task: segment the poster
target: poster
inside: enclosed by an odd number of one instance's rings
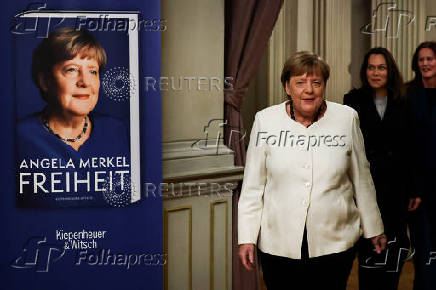
[[[36,31],[37,37],[33,34],[14,34],[16,51],[15,100],[17,127],[16,143],[17,147],[17,206],[31,208],[50,207],[105,206],[121,207],[140,200],[139,112],[138,73],[138,30],[134,29],[138,18],[138,13],[119,13],[99,11],[61,11],[48,13],[43,10],[36,12],[26,12],[16,15],[17,23],[14,28],[17,31],[38,27],[45,27]],[[91,77],[82,76],[84,67],[80,66],[80,56],[68,61],[64,55],[78,49],[73,46],[69,51],[66,47],[76,39],[84,39],[88,37],[101,45],[101,54],[105,56],[105,67],[91,73],[100,73],[93,85]],[[41,63],[45,53],[45,63],[50,63],[55,45],[62,52],[61,59],[66,64],[58,70],[73,70],[69,72],[59,71],[63,80],[56,80],[72,87],[59,97],[43,97],[48,93],[38,92],[39,85],[36,74],[45,68]],[[48,124],[56,122],[47,120],[52,115],[52,119],[67,123],[78,117],[81,124],[84,115],[83,127],[78,125],[80,134],[74,135],[68,140],[56,133]],[[78,149],[72,146],[88,137]],[[90,113],[74,112],[86,105],[85,111]],[[95,53],[94,49],[85,49],[83,53]],[[84,66],[96,60],[96,57],[84,62]],[[72,39],[60,43],[62,37]],[[32,69],[32,78],[27,77]],[[61,84],[49,83],[53,87]],[[50,37],[50,33],[59,35]],[[19,28],[25,23],[26,28]]]
[[[3,279],[1,288],[8,289],[162,289],[162,270],[167,258],[162,249],[162,202],[159,198],[141,199],[141,184],[145,179],[157,183],[161,182],[160,131],[160,93],[141,91],[143,75],[160,76],[160,33],[152,30],[160,26],[160,1],[124,1],[118,4],[107,1],[79,1],[71,2],[49,1],[45,3],[33,3],[26,1],[7,3],[2,12],[2,39],[5,50],[1,105],[5,139],[2,145],[2,200],[0,209],[2,238],[0,244],[0,271]],[[94,50],[86,48],[71,58],[62,58],[60,69],[51,68],[53,75],[36,84],[32,75],[32,66],[35,50],[51,33],[67,28],[86,31],[106,52],[105,68]],[[59,97],[52,103],[63,109],[78,109],[61,103],[68,96],[89,105],[83,119],[77,118],[79,131],[66,132],[51,117],[55,107],[45,100],[41,91],[58,94],[47,94],[46,98]],[[86,138],[77,149],[72,144]],[[74,82],[69,81],[71,74],[76,78]],[[75,139],[74,143],[61,139]],[[57,73],[65,78],[62,82]],[[77,91],[67,90],[73,86]]]

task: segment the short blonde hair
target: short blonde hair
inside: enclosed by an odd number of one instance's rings
[[[106,64],[107,58],[105,50],[95,39],[89,31],[85,30],[77,30],[71,27],[67,27],[56,30],[50,33],[48,37],[42,40],[41,42],[33,52],[32,67],[32,79],[35,84],[40,90],[41,95],[44,100],[48,102],[47,97],[41,87],[40,78],[42,76],[46,78],[51,75],[53,66],[57,63],[75,58],[78,54],[85,58],[95,58],[99,66],[101,72]]]
[[[305,51],[301,51],[293,54],[284,64],[281,76],[281,80],[283,88],[286,89],[286,84],[292,76],[297,76],[302,75],[305,73],[311,74],[319,72],[326,84],[330,74],[330,69],[328,64],[320,57],[312,52]]]

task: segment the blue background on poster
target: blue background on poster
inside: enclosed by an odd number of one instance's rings
[[[132,263],[135,255],[146,254],[162,255],[162,211],[161,200],[157,198],[148,198],[135,205],[124,208],[80,208],[39,210],[19,209],[15,207],[15,193],[14,182],[15,178],[14,129],[15,118],[14,97],[16,93],[14,89],[15,63],[15,50],[13,36],[9,30],[13,23],[13,15],[25,9],[30,1],[15,1],[3,5],[1,21],[1,30],[3,53],[2,86],[0,86],[0,99],[2,131],[2,168],[0,177],[2,200],[0,204],[1,236],[0,271],[2,279],[1,288],[10,290],[34,289],[38,290],[63,289],[162,289],[162,266],[143,265],[146,259],[146,264],[162,262],[158,256],[142,256],[143,260],[142,264],[132,266],[128,269],[121,258],[115,265],[88,265],[87,262],[95,262],[96,256],[75,266],[77,259],[74,252],[68,251],[59,260],[54,259],[59,256],[59,245],[54,245],[56,241],[56,230],[70,231],[93,230],[106,231],[105,238],[97,240],[99,249],[109,249],[112,254],[131,255]],[[142,90],[140,85],[141,127],[141,180],[158,184],[161,180],[161,105],[159,92]],[[96,1],[77,0],[73,1],[47,1],[47,10],[138,10],[144,19],[160,19],[160,1],[152,0]],[[140,80],[145,76],[151,76],[156,78],[160,77],[160,32],[139,31]],[[29,258],[39,250],[39,258],[37,265],[24,269],[17,269],[10,266],[15,259],[24,257],[23,246],[33,236],[46,238],[45,242],[29,244],[27,252]],[[51,253],[50,257],[46,256],[50,261],[48,272],[37,272],[45,269],[44,255]],[[97,251],[89,249],[88,253]],[[30,241],[35,242],[38,238]]]

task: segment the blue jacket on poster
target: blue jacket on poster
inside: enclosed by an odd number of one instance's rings
[[[90,137],[77,151],[47,130],[36,113],[18,122],[16,143],[18,155],[17,162],[17,203],[18,207],[64,207],[87,206],[120,206],[130,202],[130,190],[129,185],[130,165],[129,141],[126,128],[121,121],[112,117],[94,114],[89,116],[92,123],[92,131]]]

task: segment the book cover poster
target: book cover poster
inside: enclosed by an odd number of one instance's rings
[[[122,207],[140,200],[139,163],[139,124],[138,31],[133,27],[137,22],[138,16],[136,12],[74,11],[53,11],[49,13],[42,11],[27,11],[16,15],[17,23],[14,28],[20,33],[14,33],[15,49],[15,69],[16,146],[17,150],[16,162],[17,188],[16,196],[17,206],[29,208],[97,206]]]
[[[0,275],[3,279],[1,288],[12,290],[33,289],[38,290],[65,289],[162,289],[162,275],[166,257],[162,249],[162,200],[158,198],[141,198],[141,183],[152,182],[157,184],[161,183],[161,107],[160,92],[140,90],[145,76],[160,77],[161,36],[147,24],[161,19],[160,1],[145,1],[131,0],[115,1],[101,0],[51,1],[34,3],[24,0],[7,1],[2,9],[0,32],[4,51],[0,105],[4,138],[2,142],[2,201],[0,205],[0,250]]]

